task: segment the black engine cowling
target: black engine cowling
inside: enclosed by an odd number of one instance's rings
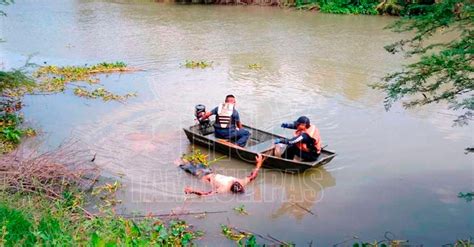
[[[206,109],[205,105],[201,104],[199,104],[195,106],[195,116],[199,123],[202,127],[208,127],[210,123],[210,121],[207,117],[207,119],[202,119],[202,118],[206,113]]]

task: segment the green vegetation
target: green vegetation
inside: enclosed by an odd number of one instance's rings
[[[100,98],[104,101],[112,101],[110,100],[117,101],[124,101],[129,98],[131,97],[135,97],[137,95],[134,93],[128,93],[124,95],[118,95],[110,92],[104,88],[101,87],[93,90],[94,91],[89,91],[85,89],[80,87],[76,87],[75,89],[74,87],[74,94],[80,97],[84,97],[90,99],[95,99]]]
[[[171,246],[184,246],[188,245],[203,233],[193,231],[191,226],[180,220],[173,220],[168,222],[152,217],[141,218],[138,220],[121,216],[115,213],[115,206],[121,202],[116,199],[116,192],[122,187],[119,182],[107,183],[93,188],[100,171],[90,162],[86,152],[77,152],[73,146],[69,146],[57,150],[26,159],[8,155],[3,156],[0,163],[0,245],[6,246],[138,246],[160,245]],[[85,193],[91,189],[93,193]],[[87,203],[94,202],[93,206]],[[91,207],[95,212],[89,211]]]
[[[208,155],[204,154],[198,149],[193,148],[190,154],[182,154],[181,159],[186,162],[189,162],[195,165],[199,164],[203,164],[205,166],[209,166],[213,163],[217,161],[226,157],[227,156],[222,156],[214,159],[212,160],[208,160]]]
[[[386,75],[381,82],[372,86],[386,92],[385,105],[387,111],[394,102],[403,99],[407,100],[402,105],[407,108],[435,103],[447,102],[451,109],[463,111],[455,121],[456,124],[464,125],[474,118],[474,82],[473,77],[474,65],[474,11],[472,2],[459,0],[444,0],[430,6],[413,6],[410,11],[419,15],[404,17],[388,27],[396,32],[410,32],[415,35],[408,39],[404,39],[385,47],[388,52],[395,53],[402,52],[409,57],[414,56],[418,58],[416,62],[406,65],[403,70]],[[442,41],[435,43],[430,39],[434,35],[443,35]]]
[[[249,64],[248,67],[250,69],[261,69],[262,67],[263,66],[257,63],[253,63],[255,64]]]
[[[3,6],[8,5],[9,5],[15,2],[12,0],[0,0],[0,5],[5,5]],[[6,13],[4,11],[0,10],[0,16],[6,16]]]
[[[246,211],[245,206],[246,205],[241,204],[240,206],[233,208],[234,211],[242,215],[247,215],[250,214]]]
[[[203,233],[192,231],[192,227],[180,220],[174,220],[167,222],[154,218],[148,218],[140,220],[129,219],[118,216],[110,211],[91,216],[84,213],[82,209],[84,202],[84,195],[80,193],[65,192],[62,198],[53,200],[46,199],[41,195],[17,193],[13,194],[3,192],[0,197],[0,223],[2,227],[0,234],[0,241],[3,246],[33,246],[37,245],[50,246],[144,246],[154,245],[179,246],[186,246]]]
[[[301,10],[312,10],[319,11],[324,13],[341,14],[370,15],[374,15],[378,14],[383,15],[393,15],[398,16],[417,15],[423,13],[423,10],[418,8],[419,6],[426,7],[430,6],[438,2],[434,0],[414,0],[410,1],[402,0],[287,0],[265,1],[248,0],[244,1],[230,0],[226,1],[216,0],[176,0],[180,3],[207,4],[246,4],[267,5],[294,8]]]
[[[295,246],[295,244],[282,241],[275,238],[268,234],[267,233],[267,237],[257,233],[247,232],[249,231],[239,229],[235,227],[228,225],[221,224],[221,233],[228,239],[236,242],[239,247],[244,246],[248,247],[267,246],[266,244],[261,244],[257,243],[257,237],[258,237],[267,241],[270,243],[269,246]]]
[[[365,0],[361,1],[342,1],[336,0],[338,1],[328,1],[321,5],[320,11],[324,13],[341,14],[356,14],[373,15],[378,14],[376,7],[378,1]]]
[[[464,192],[459,192],[458,197],[459,198],[464,199],[467,201],[465,202],[469,202],[473,201],[474,197],[474,192],[468,192],[462,193]]]
[[[186,60],[184,65],[185,65],[186,68],[190,68],[193,69],[197,68],[204,69],[210,67],[212,67],[213,63],[212,61],[203,61],[205,60],[198,61],[190,60]]]
[[[412,15],[416,15],[424,13],[423,9],[432,5],[437,1],[430,0],[416,0],[412,1],[396,0],[297,0],[294,2],[286,2],[282,5],[289,6],[293,6],[298,9],[311,10],[318,10],[323,13],[342,14],[353,14],[374,15],[378,14],[383,15],[407,16]]]
[[[190,162],[194,164],[202,164],[206,166],[209,166],[208,157],[208,155],[202,153],[199,149],[195,149],[193,148],[191,153],[187,154],[182,154],[182,160]]]
[[[28,77],[23,69],[16,69],[18,70],[4,71],[0,71],[0,92],[2,96],[0,98],[0,154],[11,152],[18,144],[23,136],[30,136],[35,135],[34,131],[28,128],[22,128],[23,118],[18,112],[22,109],[21,97],[24,93],[32,91],[36,84],[30,77]]]
[[[0,150],[5,150],[2,152],[8,152],[13,150],[16,146],[16,145],[20,143],[21,138],[25,136],[29,137],[31,136],[35,136],[36,134],[35,130],[28,128],[20,128],[21,123],[23,122],[23,118],[19,115],[8,113],[3,112],[0,116]]]
[[[131,93],[123,95],[115,94],[101,87],[90,90],[84,86],[73,84],[79,82],[86,83],[87,86],[94,86],[100,82],[98,75],[100,74],[118,72],[136,71],[136,69],[128,68],[126,64],[122,62],[106,63],[105,62],[90,66],[68,66],[60,67],[51,65],[40,67],[30,75],[28,70],[33,66],[27,62],[25,66],[19,69],[13,69],[9,71],[0,71],[0,154],[11,152],[20,142],[22,137],[26,137],[35,135],[35,131],[30,128],[22,128],[23,118],[20,113],[22,106],[22,98],[28,94],[32,95],[39,94],[51,94],[63,92],[68,88],[72,88],[75,95],[91,99],[96,99],[100,98],[104,101],[123,101],[136,95]]]
[[[431,5],[435,3],[435,1],[427,0],[429,1],[417,0],[413,1],[395,0],[321,0],[297,0],[293,3],[285,3],[284,6],[293,6],[298,9],[309,10],[318,10],[323,13],[342,14],[351,14],[374,15],[378,14],[397,15],[395,16],[402,15],[402,16],[422,13],[420,11],[415,9],[420,6],[423,8]]]
[[[458,240],[453,244],[447,244],[443,246],[450,247],[473,247],[474,245],[474,241],[471,236],[469,239],[464,239]]]
[[[242,231],[238,231],[229,226],[222,224],[221,227],[221,231],[224,236],[230,240],[236,241],[239,247],[240,246],[250,246],[252,247],[257,246],[261,246],[256,243],[256,238],[253,234]]]
[[[97,75],[102,74],[118,72],[125,72],[136,71],[136,69],[130,68],[123,62],[108,63],[104,62],[90,66],[68,66],[60,67],[51,65],[41,67],[33,73],[33,76],[38,82],[36,90],[42,93],[56,93],[65,91],[68,85],[74,86],[74,94],[78,96],[93,99],[100,98],[105,101],[115,100],[116,101],[122,101],[134,96],[135,94],[118,95],[110,92],[103,88],[96,88],[91,91],[86,89],[86,88],[75,85],[71,85],[72,82],[85,82],[90,85],[98,84],[100,81]]]
[[[404,3],[400,3],[396,0],[383,0],[383,1],[379,3],[376,7],[377,12],[380,14],[398,15],[402,14],[403,11],[410,7],[405,7],[405,8],[401,5]]]
[[[110,207],[114,207],[122,202],[116,198],[116,192],[123,186],[117,181],[113,182],[115,183],[105,183],[105,184],[101,186],[97,186],[97,187],[93,189],[91,195],[99,197],[99,198],[103,203],[99,205],[102,210],[106,210]]]

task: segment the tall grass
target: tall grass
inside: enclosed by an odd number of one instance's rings
[[[39,194],[10,193],[0,192],[0,246],[148,246],[152,245],[167,246],[187,246],[202,233],[193,231],[191,226],[180,220],[173,220],[168,222],[155,218],[149,218],[137,220],[119,216],[111,211],[98,213],[91,217],[84,213],[78,206],[84,201],[83,194],[76,192],[60,199],[51,200]]]

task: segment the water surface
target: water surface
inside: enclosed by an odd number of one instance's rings
[[[474,231],[474,216],[473,205],[455,197],[459,191],[473,191],[473,156],[464,154],[463,149],[473,143],[473,127],[452,128],[453,115],[442,104],[408,111],[396,105],[387,113],[383,107],[383,94],[366,86],[388,72],[400,69],[404,58],[384,52],[383,46],[403,37],[383,29],[394,18],[382,17],[329,15],[268,7],[176,5],[143,1],[55,0],[40,1],[26,0],[7,7],[8,18],[1,18],[1,35],[7,42],[0,44],[1,60],[5,68],[22,65],[28,55],[34,54],[32,61],[41,64],[81,64],[120,60],[146,71],[102,77],[102,83],[116,93],[137,92],[139,96],[123,104],[84,100],[72,96],[72,92],[44,97],[28,97],[25,113],[30,123],[42,130],[43,148],[53,148],[68,138],[75,138],[97,154],[96,163],[111,174],[123,174],[124,189],[121,195],[125,212],[160,213],[185,210],[198,211],[229,210],[223,214],[209,214],[205,219],[185,218],[207,233],[201,243],[208,245],[233,245],[220,234],[219,224],[229,224],[303,245],[328,246],[356,235],[368,241],[383,239],[384,231],[391,231],[397,238],[432,246],[464,238]],[[193,108],[198,102],[214,108],[229,92],[235,95],[243,123],[291,137],[291,132],[279,128],[280,122],[291,121],[306,114],[320,129],[324,144],[338,153],[337,158],[323,168],[296,175],[283,174],[265,169],[243,196],[222,195],[206,198],[183,195],[185,185],[207,188],[175,167],[172,161],[191,148],[181,129],[193,124]],[[243,176],[251,171],[252,165],[225,158],[214,165],[220,173]],[[181,65],[188,59],[213,61],[213,68],[188,70]],[[239,216],[231,209],[242,204],[246,206],[249,216]],[[247,65],[255,63],[262,65],[261,70],[250,70]],[[211,158],[222,156],[211,152]]]

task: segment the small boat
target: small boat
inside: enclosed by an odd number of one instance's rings
[[[266,168],[276,169],[290,173],[299,173],[311,168],[321,166],[331,161],[336,155],[334,152],[327,150],[323,148],[320,155],[316,161],[310,162],[291,160],[279,157],[273,155],[274,141],[277,138],[284,138],[284,137],[244,125],[244,128],[250,132],[251,134],[246,146],[242,148],[226,140],[217,138],[214,135],[214,130],[212,124],[205,125],[197,124],[183,129],[187,137],[191,143],[210,148],[211,151],[216,151],[249,163],[255,163],[255,157],[259,152],[266,158],[262,166]]]

